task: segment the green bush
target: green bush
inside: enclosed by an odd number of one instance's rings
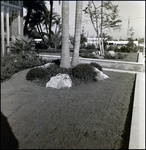
[[[46,68],[48,74],[47,78],[48,80],[53,76],[55,76],[59,73],[64,74],[62,73],[66,74],[71,75],[71,68],[62,68],[59,66],[55,64],[50,65],[48,68]]]
[[[121,46],[120,51],[121,52],[129,52],[126,47],[127,46]]]
[[[96,80],[96,75],[97,75],[93,68],[93,66],[95,66],[99,68],[102,68],[97,64],[92,63],[92,65],[90,64],[80,64],[72,68],[62,68],[58,66],[55,64],[53,64],[46,68],[36,68],[32,69],[27,73],[26,78],[28,80],[32,80],[30,81],[36,80],[40,80],[38,81],[43,82],[43,84],[49,81],[51,77],[55,76],[60,73],[62,74],[64,73],[69,75],[70,76],[73,83],[73,85],[75,85],[83,83],[87,83],[92,82]]]
[[[101,71],[102,71],[102,67],[97,63],[93,62],[89,64],[94,67],[95,67]]]
[[[107,59],[123,59],[127,56],[125,55],[120,53],[116,53],[115,56],[111,56],[110,54],[106,53],[105,54],[104,58]]]
[[[40,68],[34,68],[30,70],[29,70],[26,76],[27,81],[28,80],[32,80],[30,81],[37,79],[41,79],[46,78],[48,74],[46,69]]]
[[[93,44],[87,44],[87,46],[85,46],[85,49],[95,49],[95,45]]]
[[[87,64],[79,64],[73,68],[72,69],[72,75],[74,78],[78,78],[81,79],[82,82],[87,82],[95,80],[96,74],[94,71],[93,67],[91,66],[93,65]]]
[[[13,74],[18,72],[27,68],[31,68],[33,67],[42,65],[48,62],[47,60],[43,60],[43,59],[38,57],[29,55],[30,56],[24,55],[24,56],[21,54],[19,54],[15,56],[9,55],[7,55],[1,58],[1,82],[5,81],[5,80],[10,78]]]
[[[18,36],[14,39],[16,40],[12,42],[10,49],[11,49],[11,53],[16,54],[21,54],[22,53],[23,54],[28,53],[33,54],[35,51],[35,42],[32,40],[34,39],[32,39],[27,36]]]
[[[108,51],[112,51],[117,52],[119,50],[117,45],[111,45],[105,50]]]
[[[15,58],[8,55],[6,55],[6,56],[1,58],[1,82],[5,80],[10,78],[13,74],[19,71],[20,70],[16,67],[15,66],[15,61],[14,63]]]
[[[54,63],[58,66],[60,66],[60,59],[56,59],[51,62]]]
[[[90,52],[83,52],[78,55],[84,58],[91,58],[98,59],[100,57],[98,56],[97,56]]]

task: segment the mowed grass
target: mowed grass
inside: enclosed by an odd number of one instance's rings
[[[41,87],[32,83],[29,87],[25,87],[21,93],[21,101],[24,101],[22,98],[23,91],[27,90],[27,95],[25,91],[25,104],[30,101],[26,97],[31,95],[31,100],[34,103],[29,103],[29,107],[25,107],[25,114],[23,109],[23,113],[19,120],[23,122],[22,118],[26,118],[25,122],[29,122],[27,128],[23,126],[24,135],[32,135],[29,133],[33,132],[33,136],[26,136],[24,141],[20,148],[37,148],[35,147],[44,148],[58,148],[64,149],[68,148],[83,149],[119,149],[123,140],[122,137],[129,108],[131,97],[132,90],[134,85],[135,78],[134,74],[111,72],[103,71],[108,75],[109,79],[101,81],[96,82],[91,84],[84,84],[68,88],[57,89]],[[39,123],[39,127],[37,130],[33,131],[38,125]],[[36,145],[34,141],[39,141]],[[22,111],[20,108],[18,113]],[[39,117],[42,123],[38,120]],[[19,93],[17,93],[17,99],[18,97]],[[33,138],[33,143],[28,141],[32,141]],[[21,131],[18,127],[19,125],[16,127]],[[30,120],[33,119],[33,122]],[[28,145],[29,142],[29,147],[27,147]]]
[[[126,53],[122,52],[122,54],[127,55],[124,59],[120,59],[123,61],[136,62],[137,62],[138,58],[138,53]]]

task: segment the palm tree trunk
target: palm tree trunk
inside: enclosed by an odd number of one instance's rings
[[[29,20],[31,13],[31,9],[28,9],[27,15],[25,23],[23,33],[24,31],[24,35],[28,34],[27,33],[27,26],[29,22]]]
[[[69,43],[69,1],[62,1],[62,47],[61,56],[61,60],[60,67],[65,68],[69,68],[71,67],[70,62],[70,58]]]
[[[72,66],[77,66],[75,65],[79,64],[79,56],[80,42],[81,31],[82,17],[82,7],[83,1],[76,1],[76,11],[75,26],[75,42],[73,55],[72,60]]]
[[[37,24],[37,28],[42,39],[45,45],[47,46],[49,46],[45,43],[44,38],[41,31],[41,27]]]

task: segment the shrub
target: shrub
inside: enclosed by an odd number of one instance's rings
[[[104,58],[107,59],[123,59],[127,56],[125,55],[120,53],[116,53],[115,56],[111,56],[110,54],[106,53],[105,54]]]
[[[121,46],[120,51],[121,52],[128,52],[126,46]]]
[[[97,63],[93,62],[89,64],[94,67],[95,67],[101,71],[102,71],[102,67]]]
[[[78,55],[85,58],[93,58],[98,59],[100,57],[97,55],[92,54],[94,53],[88,52],[83,52]]]
[[[42,79],[47,77],[47,70],[43,68],[34,68],[30,70],[29,71],[26,76],[27,81],[28,80],[32,80],[30,81],[37,79]]]
[[[1,82],[5,80],[10,78],[13,74],[19,71],[20,70],[16,67],[15,66],[15,61],[14,63],[15,58],[9,55],[5,55],[7,56],[1,58]]]
[[[73,77],[81,79],[82,82],[88,82],[94,80],[95,80],[96,74],[93,69],[93,67],[89,64],[79,64],[73,68],[72,69],[72,75]]]
[[[28,53],[33,54],[35,51],[35,42],[32,40],[34,39],[32,39],[27,36],[18,36],[18,38],[17,36],[13,42],[12,41],[11,48],[11,52],[15,54],[19,54],[22,53],[23,54]]]
[[[117,52],[119,50],[117,45],[111,45],[105,50],[109,51],[113,51]]]
[[[86,44],[88,45],[84,48],[87,49],[95,49],[95,45],[93,44]]]
[[[70,75],[71,75],[71,68],[66,69],[68,68],[62,68],[55,64],[50,65],[46,70],[47,70],[47,80],[49,80],[52,76],[56,76],[58,73],[62,73],[60,74],[64,73]]]
[[[3,82],[5,80],[10,78],[13,74],[18,72],[27,68],[31,68],[33,67],[42,65],[48,62],[47,60],[44,60],[41,58],[34,56],[31,57],[31,55],[27,56],[27,55],[24,56],[20,54],[19,54],[16,56],[7,55],[1,58],[1,82]]]
[[[60,66],[60,59],[56,59],[51,62],[55,63],[57,66]]]
[[[26,76],[27,81],[28,80],[32,80],[30,81],[38,79],[43,79],[47,81],[50,80],[51,77],[54,76],[55,76],[59,73],[63,74],[64,73],[70,75],[71,75],[70,71],[72,70],[70,69],[64,68],[60,68],[60,67],[54,64],[51,64],[49,67],[45,68],[41,68],[37,67],[39,68],[34,68],[29,71]]]
[[[100,67],[98,65],[93,63],[91,66],[91,64],[80,64],[72,68],[61,68],[55,64],[50,65],[48,68],[36,68],[32,69],[27,73],[26,78],[28,80],[32,80],[30,81],[37,80],[42,80],[39,82],[43,82],[43,84],[49,81],[51,77],[55,76],[59,73],[64,74],[62,73],[68,74],[71,78],[74,86],[75,85],[83,83],[92,82],[96,80],[96,78],[95,78],[97,74],[95,73],[93,68],[93,64],[97,67],[97,66]]]

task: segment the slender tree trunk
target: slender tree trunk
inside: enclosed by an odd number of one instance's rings
[[[41,27],[37,24],[37,28],[42,39],[45,45],[48,46],[45,42],[44,39],[43,35],[41,31]]]
[[[60,67],[65,68],[70,68],[71,66],[70,62],[70,58],[69,43],[69,1],[62,1],[62,47],[61,56],[61,60]]]
[[[96,27],[94,26],[94,22],[92,20],[94,19],[91,19],[93,26],[97,34],[98,40],[98,45],[100,49],[100,55],[102,52],[102,50],[100,36],[100,31],[99,20],[97,15],[98,13],[97,14],[97,9],[94,2],[92,1],[94,8],[96,12]],[[90,10],[90,14],[92,13]],[[90,15],[90,16],[91,16],[92,15]]]
[[[24,31],[24,35],[28,34],[27,33],[27,27],[31,13],[31,9],[28,9],[28,11],[25,23],[23,33]]]
[[[76,11],[75,26],[75,36],[74,40],[75,38],[75,43],[74,48],[72,60],[72,66],[75,66],[79,64],[79,56],[80,42],[81,31],[82,17],[82,7],[83,1],[76,1]]]
[[[53,0],[50,0],[50,18],[49,31],[50,35],[49,33],[49,40],[51,46],[51,31],[52,19],[53,6]]]
[[[100,33],[99,24],[97,19],[97,24],[96,22],[97,26],[97,31],[98,41],[98,45],[100,49],[100,56],[102,52],[101,46]]]
[[[104,51],[103,38],[102,28],[103,18],[103,1],[101,1],[101,44],[102,54],[100,55],[104,55]]]

